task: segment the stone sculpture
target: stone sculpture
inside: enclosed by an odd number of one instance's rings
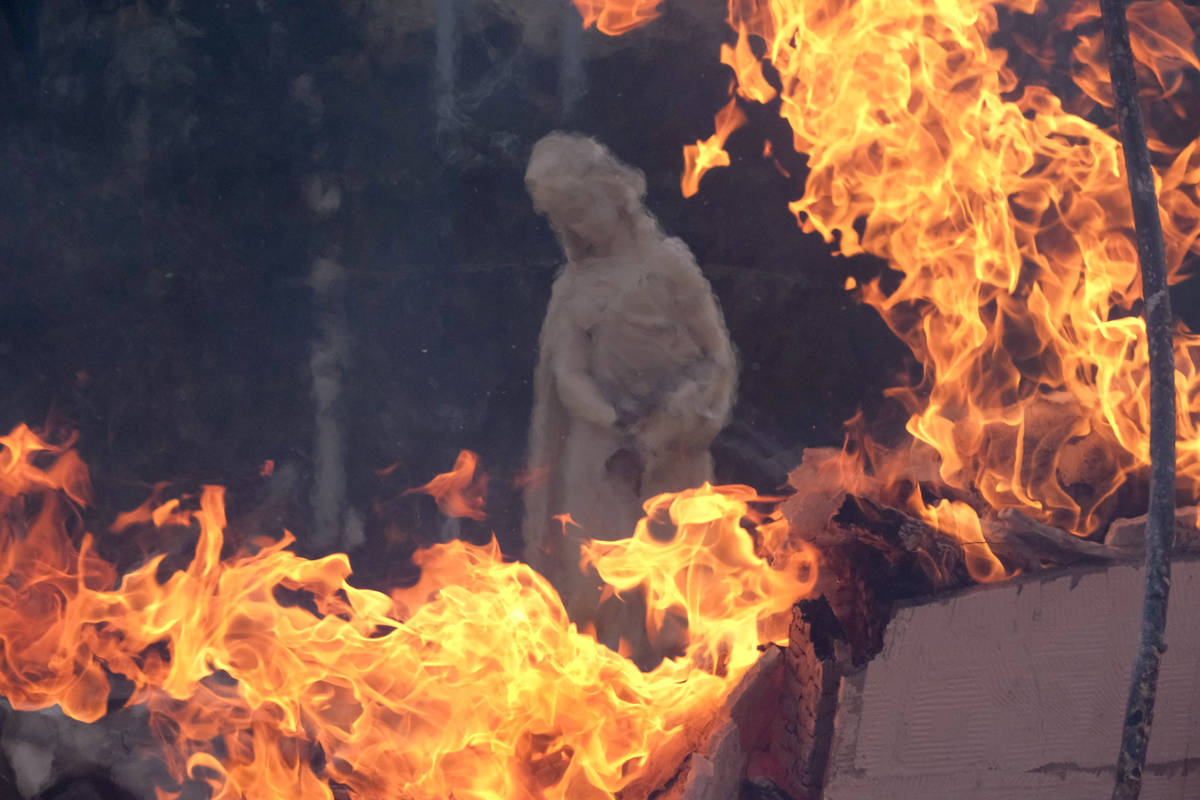
[[[665,235],[642,203],[647,187],[643,173],[618,161],[601,143],[585,136],[555,132],[537,141],[527,168],[526,185],[537,211],[546,215],[568,259],[555,282],[540,337],[529,458],[530,474],[543,476],[526,488],[524,530],[527,559],[555,583],[577,624],[595,623],[602,640],[634,635],[624,624],[608,625],[595,613],[600,597],[598,580],[580,571],[580,538],[616,539],[631,535],[647,497],[695,486],[712,479],[711,442],[729,419],[738,375],[733,348],[711,288],[684,242]]]

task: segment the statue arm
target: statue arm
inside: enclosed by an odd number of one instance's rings
[[[588,370],[588,334],[572,320],[558,317],[549,332],[548,345],[553,348],[550,357],[552,370],[558,395],[571,417],[581,419],[603,427],[612,427],[616,425],[618,417],[613,405],[606,399]]]
[[[693,412],[716,427],[711,430],[713,436],[724,425],[733,404],[737,379],[736,359],[723,317],[710,286],[703,276],[686,246],[676,238],[666,243],[672,265],[672,275],[682,321],[703,353],[705,359],[691,368],[692,375],[674,392],[675,399],[686,402]]]

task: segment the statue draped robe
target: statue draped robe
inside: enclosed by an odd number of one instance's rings
[[[732,346],[711,288],[684,243],[656,232],[618,256],[581,258],[567,263],[556,280],[541,333],[530,441],[531,474],[542,476],[526,489],[524,532],[527,559],[557,586],[577,624],[595,623],[600,640],[613,645],[620,636],[636,642],[643,621],[627,608],[599,614],[600,581],[580,569],[580,538],[615,539],[631,536],[642,513],[642,501],[658,494],[697,486],[712,479],[711,442],[728,420],[736,387],[736,365]],[[568,514],[574,525],[557,518]]]

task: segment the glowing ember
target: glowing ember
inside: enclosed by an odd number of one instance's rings
[[[603,798],[624,791],[645,796],[673,768],[735,681],[758,656],[759,626],[788,608],[815,580],[814,553],[802,551],[779,557],[778,571],[759,558],[740,523],[755,495],[744,487],[706,488],[655,498],[646,507],[672,530],[652,536],[645,521],[633,539],[596,545],[589,554],[620,591],[644,585],[651,609],[682,609],[689,631],[685,655],[647,673],[574,629],[550,584],[523,564],[505,562],[494,542],[484,548],[456,541],[418,552],[419,583],[388,595],[349,586],[350,563],[343,554],[310,561],[285,550],[291,540],[259,540],[247,551],[222,562],[223,490],[209,486],[200,497],[172,505],[171,517],[185,507],[201,535],[187,569],[160,577],[161,557],[122,577],[95,555],[88,535],[76,549],[77,507],[88,498],[87,470],[70,449],[51,446],[22,426],[0,442],[0,565],[6,577],[0,585],[0,693],[22,710],[59,704],[70,717],[93,722],[106,712],[110,673],[123,675],[137,687],[130,702],[148,705],[175,780],[205,780],[218,798],[331,798],[330,780],[362,797],[459,798]]]

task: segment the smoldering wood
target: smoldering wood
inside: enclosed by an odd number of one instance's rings
[[[961,542],[933,527],[898,510],[848,493],[839,493],[833,501],[822,501],[815,506],[785,505],[784,511],[795,534],[816,544],[823,556],[815,593],[824,596],[841,627],[849,650],[848,658],[854,665],[863,665],[880,650],[885,624],[896,602],[971,585]],[[824,523],[814,528],[814,508],[835,509]]]
[[[1145,556],[1146,574],[1143,610],[1115,776],[1113,800],[1133,800],[1139,796],[1156,701],[1156,687],[1163,651],[1171,577],[1171,557],[1175,502],[1176,414],[1175,369],[1172,318],[1165,262],[1165,248],[1151,162],[1141,114],[1133,56],[1123,0],[1099,0],[1116,112],[1122,137],[1124,159],[1131,198],[1142,283],[1148,352],[1150,484]]]
[[[1093,542],[1033,519],[1015,509],[1004,509],[993,515],[988,515],[981,519],[983,536],[999,559],[1008,567],[1027,571],[1041,569],[1048,565],[1065,566],[1080,564],[1104,564],[1128,558],[1128,554],[1105,544]]]
[[[1146,574],[1142,567],[1127,563],[1032,574],[919,602],[901,603],[887,627],[881,651],[865,667],[847,672],[834,693],[838,699],[822,796],[828,800],[888,797],[892,800],[946,800],[970,797],[980,800],[1096,798],[1109,790],[1114,778],[1110,746],[1123,726],[1122,702],[1133,656],[1126,644],[1140,624],[1136,601]],[[1143,779],[1146,798],[1185,798],[1200,793],[1200,728],[1194,723],[1194,709],[1200,707],[1200,631],[1185,622],[1200,599],[1200,560],[1180,560],[1174,575],[1175,600],[1158,689],[1161,700]]]
[[[972,581],[966,571],[961,542],[909,514],[845,492],[814,503],[806,499],[806,506],[785,506],[790,521],[799,535],[825,551],[842,549],[854,542],[881,553],[895,572],[908,574],[910,582],[914,564],[927,580],[925,587],[913,586],[907,597],[971,585]],[[980,520],[984,539],[1008,570],[1028,571],[1079,565],[1099,565],[1137,559],[1144,549],[1147,516],[1113,519],[1102,542],[1082,537],[1031,518],[1016,508],[982,512]],[[1200,517],[1196,506],[1176,510],[1173,541],[1176,553],[1200,549]],[[828,520],[814,528],[814,509],[829,514]]]
[[[829,543],[837,544],[843,532],[828,529],[828,521],[844,502],[847,493],[876,500],[884,495],[888,481],[878,476],[879,472],[902,475],[915,485],[938,482],[938,460],[935,452],[928,448],[914,447],[896,451],[879,453],[882,463],[870,476],[856,464],[848,476],[841,460],[842,452],[840,448],[806,448],[802,451],[800,465],[789,473],[788,482],[797,493],[783,503],[782,509],[796,534],[820,548]]]
[[[823,550],[816,591],[825,599],[842,629],[840,639],[844,640],[845,660],[857,665],[863,665],[878,652],[882,642],[882,635],[892,605],[891,590],[895,587],[907,584],[902,578],[893,583],[892,578],[896,573],[884,555],[880,551],[853,540],[844,545]]]
[[[838,511],[830,520],[831,527],[849,532],[864,543],[882,551],[897,569],[917,570],[928,582],[928,590],[935,590],[964,585],[970,580],[966,570],[963,546],[959,541],[924,522],[893,508],[880,505],[866,498],[846,495]]]
[[[1115,520],[1110,526],[1105,537],[1104,544],[1108,547],[1137,556],[1144,552],[1146,540],[1147,514],[1133,518]],[[1195,505],[1175,510],[1173,552],[1181,552],[1200,548],[1200,510]]]

